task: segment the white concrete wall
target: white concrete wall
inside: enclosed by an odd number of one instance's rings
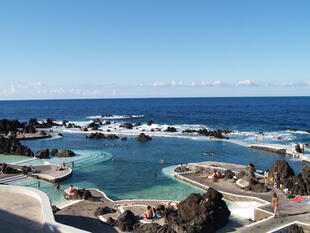
[[[27,187],[8,185],[0,185],[0,192],[10,193],[17,193],[19,194],[31,196],[31,197],[36,199],[41,203],[42,211],[42,216],[45,227],[46,232],[50,231],[51,232],[55,229],[56,229],[61,232],[66,233],[88,233],[87,231],[81,230],[73,227],[58,223],[55,220],[53,213],[48,196],[44,193],[36,189]]]

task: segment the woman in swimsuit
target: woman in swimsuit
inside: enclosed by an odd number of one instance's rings
[[[274,208],[274,217],[275,217],[278,207],[279,203],[279,199],[276,193],[273,193],[272,202],[272,204]]]

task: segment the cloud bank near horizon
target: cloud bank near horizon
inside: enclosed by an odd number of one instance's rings
[[[278,95],[306,95],[294,91],[294,88],[299,88],[306,89],[306,93],[308,93],[310,88],[310,82],[289,82],[275,83],[257,82],[250,80],[240,80],[236,82],[224,82],[219,80],[209,81],[197,81],[185,82],[181,80],[172,80],[166,82],[160,81],[149,83],[130,84],[126,85],[112,84],[97,84],[79,85],[67,87],[48,85],[40,81],[38,82],[33,82],[14,84],[7,86],[0,86],[0,100],[19,99],[54,99],[67,98],[117,98],[166,97],[176,97],[188,96],[186,90],[195,88],[201,92],[195,92],[196,96],[201,96],[203,97],[222,96],[218,94],[212,94],[212,90],[218,93],[219,89],[235,89],[235,96],[248,96],[250,95],[245,93],[251,93],[257,96],[273,96],[273,88],[282,88],[293,92],[281,93]],[[256,93],[254,89],[259,89],[260,91]],[[262,88],[266,92],[261,92]],[[239,92],[242,88],[243,92]]]

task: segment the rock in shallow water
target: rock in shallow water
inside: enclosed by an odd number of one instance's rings
[[[135,139],[142,142],[147,141],[149,141],[153,139],[149,136],[143,133],[142,133],[137,137]]]
[[[60,152],[58,152],[53,156],[58,157],[71,157],[76,155],[73,151],[69,150],[64,150]]]
[[[17,139],[13,138],[9,138],[7,139],[1,136],[0,137],[0,154],[6,154],[30,156],[33,156],[33,153],[29,147],[25,146],[22,145]]]

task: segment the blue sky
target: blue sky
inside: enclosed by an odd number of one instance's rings
[[[216,1],[148,0],[82,1],[77,0],[57,1],[13,1],[0,2],[0,99],[90,98],[162,97],[227,96],[279,96],[310,95],[310,29],[309,1],[269,1],[228,0]]]

